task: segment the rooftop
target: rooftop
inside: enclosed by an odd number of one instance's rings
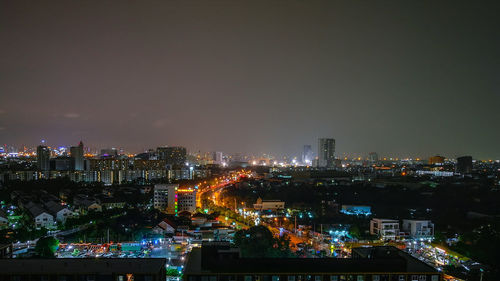
[[[149,259],[0,259],[0,274],[23,274],[27,272],[31,274],[46,274],[83,273],[103,274],[120,273],[124,274],[129,273],[147,274],[160,272],[165,265],[166,259],[159,259],[151,258]]]
[[[382,249],[378,247],[364,248],[361,255],[356,258],[345,259],[329,258],[240,258],[237,249],[219,245],[211,249],[203,249],[197,248],[193,249],[188,258],[185,270],[185,274],[228,273],[323,273],[374,272],[408,272],[431,273],[437,272],[434,268],[420,261],[393,247],[386,247]]]

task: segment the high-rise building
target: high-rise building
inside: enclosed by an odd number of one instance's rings
[[[213,158],[214,164],[222,165],[223,163],[223,153],[221,152],[215,151],[213,154]]]
[[[372,163],[378,162],[379,158],[378,159],[378,154],[375,152],[370,152],[369,155],[369,161]]]
[[[309,166],[312,165],[313,157],[313,153],[311,145],[305,145],[303,146],[302,159],[302,164],[305,165]]]
[[[335,139],[329,138],[320,138],[318,142],[318,167],[334,168],[335,166]]]
[[[70,150],[71,157],[73,158],[74,164],[74,170],[75,170],[79,171],[84,170],[84,149],[82,141],[80,141],[79,145],[74,147],[71,147]]]
[[[51,170],[50,169],[50,151],[48,147],[46,146],[39,145],[37,148],[37,164],[38,170],[45,171]]]
[[[101,150],[100,154],[101,158],[112,158],[118,156],[118,150],[115,148],[104,148],[106,149],[101,149]]]
[[[168,214],[176,214],[178,210],[177,209],[177,205],[178,201],[177,194],[178,184],[157,184],[154,188],[154,208],[159,210]]]
[[[185,165],[187,152],[185,147],[181,147],[180,146],[176,147],[158,147],[157,150],[158,156],[160,160],[165,160],[167,165],[175,165],[179,166],[181,165]]]
[[[74,169],[73,163],[74,164],[73,158],[70,157],[60,156],[50,159],[50,170],[55,171],[69,171]]]
[[[463,156],[457,158],[456,168],[456,172],[460,173],[461,174],[471,174],[473,169],[472,158],[471,156]]]

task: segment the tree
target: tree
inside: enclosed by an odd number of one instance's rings
[[[279,238],[275,238],[269,229],[264,226],[255,226],[245,230],[240,230],[235,233],[234,242],[240,250],[243,257],[289,257],[293,256],[289,246],[290,242],[289,238],[285,236]]]
[[[39,239],[36,244],[35,249],[35,253],[36,251],[37,255],[43,258],[53,258],[55,257],[55,253],[59,246],[59,241],[50,235],[49,237],[44,237]]]

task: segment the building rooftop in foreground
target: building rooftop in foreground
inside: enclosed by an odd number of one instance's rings
[[[131,274],[135,275],[148,276],[152,277],[151,281],[160,280],[164,280],[166,259],[162,259],[106,259],[64,259],[0,259],[0,276],[31,275],[90,275],[103,277],[104,276],[117,276]],[[162,276],[163,279],[153,278]],[[105,277],[101,280],[107,280]],[[115,280],[114,278],[109,280]]]
[[[385,276],[396,275],[396,278],[405,277],[397,280],[411,280],[410,277],[418,276],[419,280],[432,281],[442,280],[441,274],[432,267],[393,247],[381,247],[359,248],[353,249],[353,258],[346,259],[326,258],[240,258],[238,250],[220,244],[216,246],[205,246],[201,249],[197,248],[193,249],[189,256],[184,273],[187,281],[199,281],[206,277],[234,275],[237,281],[239,275],[246,275],[278,276],[284,277],[297,276],[292,279],[288,278],[283,280],[298,280],[302,277],[315,276],[315,281],[348,280],[343,278],[357,276],[361,277],[353,280],[374,280],[380,278],[385,280]],[[244,281],[255,281],[249,279],[245,276]]]

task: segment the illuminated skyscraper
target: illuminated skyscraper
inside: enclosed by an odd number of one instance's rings
[[[80,141],[79,145],[75,147],[71,147],[70,149],[71,157],[73,158],[74,164],[74,170],[75,170],[79,171],[84,170],[84,150],[83,143]]]
[[[46,146],[39,145],[37,148],[37,164],[38,170],[42,171],[46,171],[50,170],[50,151],[48,147]]]
[[[318,167],[334,168],[335,166],[335,156],[334,158],[335,150],[335,139],[329,138],[320,138],[318,142]]]

